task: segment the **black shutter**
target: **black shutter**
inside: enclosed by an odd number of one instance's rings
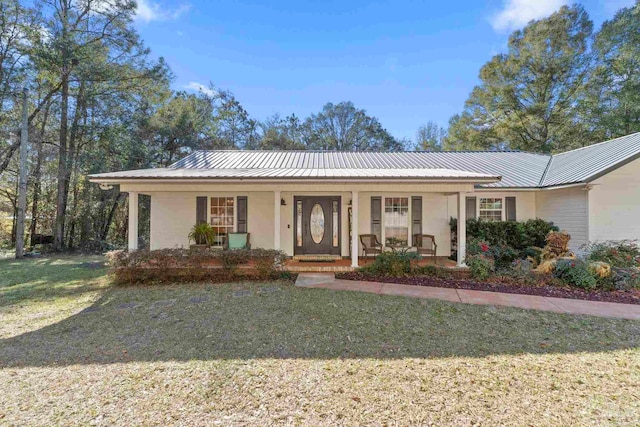
[[[381,197],[371,197],[371,234],[375,234],[380,241],[381,239],[381,228],[382,206]]]
[[[466,219],[476,219],[476,197],[466,197]]]
[[[197,204],[196,208],[196,222],[197,224],[206,223],[207,221],[207,197],[202,197],[198,196],[196,199]]]
[[[418,234],[422,234],[422,197],[416,196],[411,198],[411,206],[412,212],[411,210],[412,222],[412,235]]]
[[[248,229],[247,225],[248,207],[248,201],[247,196],[237,196],[237,231],[239,232],[246,233]]]
[[[506,206],[505,217],[506,221],[516,221],[516,198],[514,197],[506,197],[505,200],[505,208]]]

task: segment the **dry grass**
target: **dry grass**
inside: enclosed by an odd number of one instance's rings
[[[274,424],[307,425],[444,425],[637,425],[640,417],[640,322],[586,317],[316,289],[299,289],[285,283],[130,287],[109,287],[103,271],[79,267],[88,260],[68,258],[22,262],[0,261],[0,271],[11,271],[12,279],[0,278],[0,311],[3,321],[0,345],[0,424],[19,425],[136,425],[267,425]]]

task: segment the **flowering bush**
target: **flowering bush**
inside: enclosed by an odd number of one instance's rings
[[[583,247],[584,252],[587,254],[587,258],[592,261],[602,261],[614,267],[625,268],[640,267],[640,250],[636,241],[626,240],[621,241],[609,241],[589,244]]]

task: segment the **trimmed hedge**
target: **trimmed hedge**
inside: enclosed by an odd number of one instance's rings
[[[107,260],[117,283],[172,282],[184,282],[208,280],[218,281],[229,281],[240,275],[247,278],[265,279],[276,278],[282,278],[287,275],[282,269],[286,256],[282,251],[262,249],[251,249],[219,251],[180,249],[140,250],[130,252],[122,251],[114,251],[107,253]],[[239,271],[240,264],[248,267]]]
[[[551,231],[559,231],[559,228],[552,223],[539,219],[534,219],[522,222],[510,221],[484,221],[477,219],[469,219],[466,223],[466,227],[467,241],[472,240],[484,241],[493,246],[499,246],[506,245],[518,251],[522,251],[530,247],[544,247],[546,236]],[[451,230],[453,236],[457,231],[457,218],[451,218],[450,223]]]

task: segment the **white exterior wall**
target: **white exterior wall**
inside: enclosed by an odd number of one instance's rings
[[[190,243],[187,237],[196,220],[196,197],[201,196],[248,196],[248,228],[251,235],[250,239],[253,247],[272,248],[274,237],[274,193],[259,192],[150,192],[151,198],[150,245],[151,249],[188,247]]]
[[[592,182],[592,189],[588,192],[589,206],[589,241],[640,239],[640,160],[635,160]]]
[[[273,248],[274,238],[274,185],[256,184],[230,184],[226,185],[137,183],[121,185],[121,191],[137,191],[151,196],[151,249],[188,247],[190,243],[187,237],[196,220],[196,197],[201,196],[248,196],[248,213],[247,224],[253,247]],[[341,248],[343,257],[349,256],[348,212],[352,189],[359,192],[359,234],[370,233],[370,196],[404,197],[421,196],[423,201],[423,212],[422,225],[424,234],[435,234],[438,247],[438,255],[448,256],[450,252],[449,217],[447,202],[447,195],[458,191],[471,191],[472,187],[467,184],[348,184],[344,184],[282,184],[275,187],[281,189],[281,198],[285,200],[286,206],[281,206],[281,221],[280,225],[281,247],[288,255],[293,255],[294,229],[294,207],[293,198],[297,195],[341,195]],[[405,191],[396,191],[399,185]]]
[[[367,234],[371,233],[371,197],[382,197],[382,212],[384,217],[384,197],[406,197],[410,199],[413,195],[422,197],[422,232],[425,234],[431,234],[435,236],[437,247],[437,256],[450,256],[450,236],[449,219],[447,205],[447,196],[443,193],[415,193],[393,192],[377,192],[370,191],[366,192],[361,192],[359,196],[359,234]],[[409,232],[411,235],[411,203],[409,199]],[[384,228],[384,218],[381,226]],[[360,243],[358,251],[362,250]]]
[[[587,243],[589,239],[588,214],[588,201],[589,193],[582,187],[573,187],[564,189],[546,190],[536,192],[536,216],[547,221],[551,221],[562,230],[566,230],[571,236],[570,247],[574,251],[578,250],[580,246]]]
[[[505,220],[506,211],[504,197],[516,197],[516,221],[524,221],[536,218],[536,205],[535,192],[531,191],[493,191],[477,190],[466,195],[468,197],[476,197],[476,218],[479,218],[480,198],[503,198],[503,204],[502,218]],[[448,215],[451,218],[457,218],[457,195],[451,195],[447,197]]]

